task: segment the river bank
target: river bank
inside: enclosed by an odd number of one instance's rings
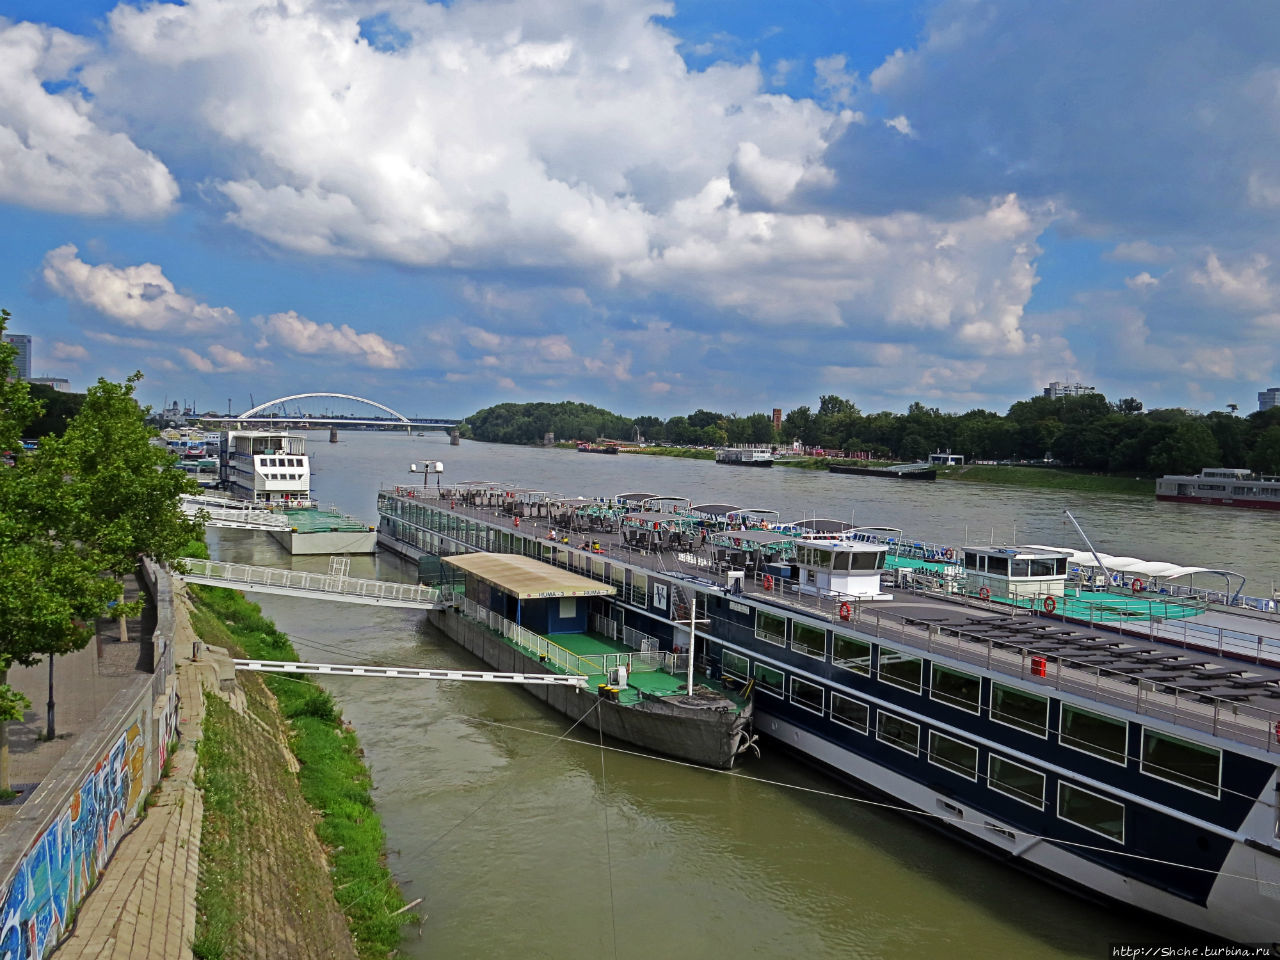
[[[257,956],[323,960],[330,957],[383,958],[393,954],[400,941],[400,929],[413,915],[400,912],[403,900],[385,865],[385,837],[370,794],[372,784],[354,731],[344,723],[332,697],[309,678],[238,674],[239,699],[228,705],[209,695],[203,730],[200,782],[205,797],[194,953],[205,960],[230,956]],[[192,625],[202,642],[227,649],[231,654],[282,660],[299,659],[287,637],[242,594],[221,588],[192,587]]]
[[[1137,496],[1154,496],[1154,480],[1147,478],[1107,475],[1049,467],[1014,465],[972,464],[963,466],[939,467],[937,479],[942,480],[1048,490],[1056,490],[1089,493],[1107,493]],[[826,470],[831,463],[848,463],[860,466],[885,467],[892,465],[895,461],[842,461],[824,457],[800,456],[774,461],[774,466],[794,469]],[[629,454],[707,460],[714,460],[715,450],[701,448],[650,447],[623,450]]]

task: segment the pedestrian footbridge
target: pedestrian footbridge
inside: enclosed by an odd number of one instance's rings
[[[296,674],[316,674],[330,676],[350,676],[394,679],[443,680],[571,686],[585,688],[589,679],[582,675],[509,673],[490,671],[474,671],[346,664],[335,664],[245,659],[232,659],[236,670]]]
[[[180,560],[187,572],[175,572],[175,576],[190,583],[232,588],[252,592],[340,602],[424,610],[439,609],[450,605],[452,600],[435,588],[380,580],[353,578],[345,575],[350,561],[334,557],[329,570],[326,574],[192,558]]]

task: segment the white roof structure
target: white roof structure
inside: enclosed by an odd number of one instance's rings
[[[1166,562],[1144,560],[1132,557],[1114,556],[1098,552],[1097,556],[1109,571],[1131,573],[1148,579],[1155,578],[1167,579],[1200,573],[1227,574],[1231,571],[1195,566],[1184,566]],[[1083,566],[1096,567],[1097,561],[1093,553],[1065,547],[1056,547],[1041,545],[1027,545],[1032,549],[1040,549],[1056,551],[1067,555],[1071,563]]]

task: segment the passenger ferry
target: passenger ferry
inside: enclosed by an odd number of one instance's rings
[[[228,430],[221,435],[220,484],[231,498],[253,507],[265,508],[289,516],[289,527],[270,531],[272,536],[293,555],[372,553],[376,551],[376,532],[368,523],[344,514],[334,508],[320,508],[311,496],[311,472],[305,437],[283,431]]]
[[[1220,505],[1246,508],[1280,510],[1280,477],[1257,475],[1246,469],[1236,468],[1206,468],[1197,475],[1167,475],[1156,481],[1156,500]]]
[[[1230,940],[1264,944],[1280,943],[1280,672],[1257,662],[1280,650],[1280,630],[1274,617],[1210,610],[1208,602],[1172,595],[1159,580],[1115,585],[1064,549],[1034,546],[942,546],[913,542],[917,556],[903,556],[898,538],[834,521],[781,523],[774,512],[637,492],[592,500],[480,481],[430,491],[396,486],[379,491],[379,543],[409,558],[479,553],[517,553],[616,589],[589,599],[590,634],[621,655],[692,653],[696,675],[737,688],[753,702],[755,727],[773,748],[788,750],[988,853],[1089,897],[1115,901]],[[494,600],[469,589],[466,609],[441,616],[478,623],[495,616]],[[1256,640],[1259,655],[1247,661],[1234,657],[1226,636]],[[1182,574],[1164,564],[1170,582]]]
[[[736,445],[734,446],[717,449],[715,459],[717,463],[758,467],[772,467],[774,460],[772,449],[769,445]]]

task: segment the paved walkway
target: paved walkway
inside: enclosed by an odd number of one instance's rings
[[[156,804],[120,844],[100,881],[81,907],[73,934],[54,954],[58,959],[89,958],[100,960],[179,960],[192,957],[191,945],[195,931],[195,903],[203,809],[202,794],[195,784],[196,750],[204,714],[203,688],[218,690],[216,668],[206,660],[191,662],[194,637],[184,596],[175,606],[174,652],[181,700],[179,724],[180,743],[172,758],[172,772],[160,785]]]

